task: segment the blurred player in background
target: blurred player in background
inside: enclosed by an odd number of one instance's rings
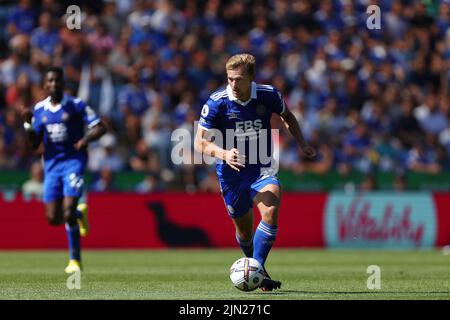
[[[195,147],[197,151],[222,160],[217,162],[216,169],[222,193],[228,213],[232,219],[236,229],[236,238],[242,250],[247,257],[252,257],[259,261],[263,267],[276,237],[278,226],[278,218],[281,195],[280,184],[275,172],[265,169],[270,169],[267,164],[263,164],[258,157],[256,163],[249,160],[255,156],[250,153],[252,143],[261,146],[259,139],[264,139],[261,134],[265,129],[268,148],[271,151],[271,129],[270,120],[273,113],[278,114],[286,127],[296,140],[304,154],[309,158],[316,157],[316,151],[306,143],[300,128],[294,116],[287,108],[281,93],[274,87],[267,85],[259,85],[254,82],[255,74],[255,58],[248,54],[238,54],[230,58],[226,64],[226,69],[228,85],[225,89],[214,92],[203,107],[197,133],[195,139]],[[209,131],[218,130],[224,138],[223,146],[231,145],[225,140],[230,138],[225,132],[232,130],[234,148],[227,150],[211,141]],[[261,285],[262,291],[271,291],[280,287],[282,282],[272,280],[265,270],[265,277]],[[262,219],[255,232],[253,232],[254,217],[252,204],[256,204]],[[237,147],[239,139],[244,139],[246,144],[244,154]]]
[[[82,194],[83,178],[87,160],[87,145],[102,136],[106,131],[106,127],[98,116],[85,102],[64,93],[64,80],[63,69],[52,67],[45,72],[43,79],[43,85],[48,97],[35,105],[33,112],[25,108],[21,111],[27,136],[33,150],[37,149],[42,141],[44,145],[44,200],[47,219],[51,225],[59,225],[65,222],[70,254],[70,261],[64,272],[70,273],[82,270],[81,259],[80,234],[85,237],[88,233],[87,206],[83,203],[77,204]],[[85,124],[88,129],[85,134]]]

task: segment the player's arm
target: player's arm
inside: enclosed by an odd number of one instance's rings
[[[309,146],[305,140],[302,132],[295,116],[285,107],[283,112],[280,115],[281,118],[285,126],[297,142],[301,149],[308,158],[314,158],[316,155],[316,151],[310,146]]]
[[[75,143],[74,147],[76,150],[80,150],[86,148],[90,142],[94,141],[100,138],[107,131],[107,127],[93,109],[80,99],[75,99],[76,109],[80,112],[87,127],[88,128],[85,135],[81,139]]]
[[[195,150],[203,154],[220,159],[224,161],[232,168],[237,171],[240,171],[239,167],[245,167],[244,162],[243,156],[239,155],[239,151],[235,148],[228,150],[223,149],[208,139],[208,132],[204,127],[198,126],[194,142],[194,146]]]
[[[87,147],[89,143],[98,139],[104,134],[105,134],[107,130],[106,126],[103,122],[102,120],[95,125],[89,129],[88,128],[87,132],[83,138],[82,138],[74,145],[75,149],[80,150]]]
[[[36,132],[33,128],[32,121],[33,115],[32,111],[28,108],[23,107],[20,111],[21,116],[24,122],[23,126],[25,130],[28,142],[31,147],[33,151],[37,149],[41,143],[43,138],[43,136],[42,132]]]

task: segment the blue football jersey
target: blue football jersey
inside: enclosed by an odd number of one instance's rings
[[[74,144],[80,140],[85,134],[85,126],[90,128],[98,124],[100,120],[94,110],[81,100],[65,94],[60,104],[53,106],[50,101],[50,97],[37,103],[34,108],[32,124],[34,131],[38,134],[43,134],[45,168],[49,169],[58,161],[69,159],[78,159],[84,161],[88,158],[86,150],[79,151],[74,148]]]
[[[216,170],[220,181],[233,181],[245,178],[258,176],[263,168],[271,167],[272,149],[271,127],[270,120],[273,113],[282,114],[286,107],[283,97],[277,89],[269,85],[262,85],[252,82],[250,99],[245,102],[240,101],[234,96],[229,86],[212,94],[202,108],[199,126],[209,131],[213,129],[218,130],[223,140],[215,138],[215,143],[222,148],[228,150],[235,148],[246,157],[245,168],[240,168],[239,172],[233,169],[224,161],[218,160],[216,164]]]

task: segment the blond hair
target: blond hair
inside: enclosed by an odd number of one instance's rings
[[[230,57],[226,64],[226,70],[235,70],[241,66],[245,66],[247,74],[251,76],[253,78],[255,74],[255,68],[256,60],[254,56],[253,55],[244,53],[245,54],[237,54]]]

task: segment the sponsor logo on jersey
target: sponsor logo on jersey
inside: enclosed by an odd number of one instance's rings
[[[239,121],[235,123],[235,130],[236,134],[239,134],[253,132],[258,132],[262,127],[262,121],[261,119],[257,119],[253,121],[251,120],[243,121]]]

